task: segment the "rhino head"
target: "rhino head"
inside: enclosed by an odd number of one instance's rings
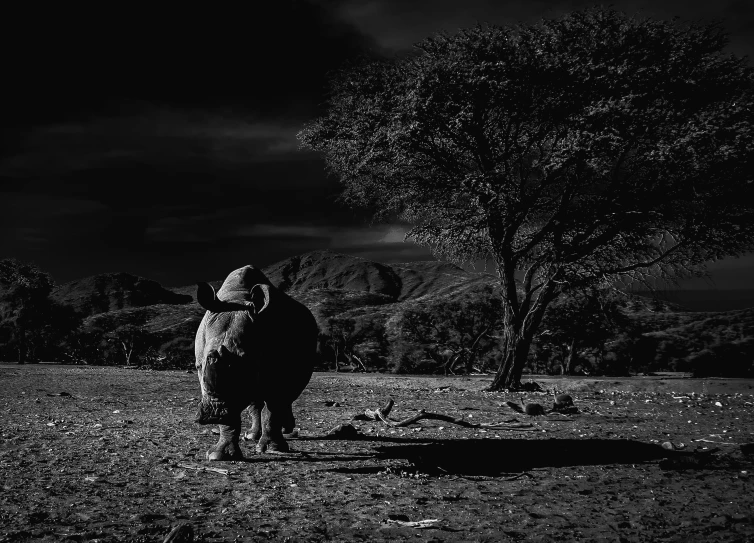
[[[241,412],[246,404],[245,400],[250,394],[249,387],[254,385],[254,367],[253,360],[264,348],[264,327],[259,323],[269,309],[272,286],[262,272],[252,266],[245,266],[229,274],[218,292],[208,283],[197,283],[197,301],[207,311],[198,329],[195,344],[196,363],[202,392],[202,399],[196,421],[201,424],[226,423]]]

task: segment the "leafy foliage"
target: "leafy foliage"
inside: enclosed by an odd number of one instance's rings
[[[501,317],[500,298],[493,295],[491,286],[461,299],[448,299],[409,307],[393,319],[389,327],[389,339],[391,344],[393,365],[399,371],[414,371],[421,370],[455,374],[457,370],[469,373],[482,370],[480,366],[484,356],[498,344],[494,332],[499,326]]]
[[[754,250],[754,186],[750,177],[754,160],[754,72],[742,59],[721,53],[727,39],[718,26],[635,19],[610,9],[589,9],[527,27],[476,26],[452,36],[439,34],[417,44],[417,54],[351,66],[334,76],[328,112],[298,133],[303,146],[323,152],[329,170],[343,182],[346,203],[374,208],[379,219],[399,215],[415,225],[406,237],[431,247],[436,254],[456,262],[491,259],[498,268],[504,302],[504,356],[493,388],[516,387],[548,305],[565,291],[703,273],[705,262]]]
[[[542,329],[535,340],[535,350],[539,363],[544,363],[546,373],[571,374],[575,372],[584,373],[593,373],[595,368],[604,368],[608,341],[615,339],[616,334],[627,329],[631,324],[625,313],[625,297],[608,290],[592,289],[588,291],[579,291],[569,296],[563,296],[551,305],[543,321]],[[585,356],[589,354],[595,355],[599,360],[588,361]]]
[[[321,344],[320,351],[324,357],[333,361],[335,371],[339,371],[342,358],[354,370],[367,371],[371,368],[380,368],[381,364],[387,349],[387,342],[384,327],[379,321],[371,318],[359,317],[347,315],[341,315],[327,319],[319,340]]]
[[[33,264],[20,262],[13,259],[0,260],[0,348],[6,353],[14,352],[19,363],[34,362],[47,357],[54,357],[58,348],[65,342],[66,335],[79,327],[82,318],[72,308],[59,304],[49,297],[54,285],[52,278]]]

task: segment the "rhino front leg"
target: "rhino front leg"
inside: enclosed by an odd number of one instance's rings
[[[257,452],[288,452],[290,449],[282,433],[283,426],[291,423],[287,417],[287,413],[292,413],[289,405],[286,412],[286,405],[272,404],[268,403],[266,408],[262,414],[262,435],[256,447]]]
[[[262,435],[262,424],[261,417],[264,406],[264,402],[252,402],[249,407],[249,411],[252,423],[250,428],[246,433],[244,437],[247,440],[252,440],[257,443]]]
[[[216,445],[206,453],[207,460],[212,461],[244,460],[239,442],[241,430],[241,418],[240,413],[232,417],[228,424],[219,424],[218,427],[220,431],[220,437]]]

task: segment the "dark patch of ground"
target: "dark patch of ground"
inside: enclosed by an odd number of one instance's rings
[[[258,455],[245,443],[246,462],[206,463],[203,454],[217,440],[209,428],[193,424],[199,389],[196,375],[179,372],[147,372],[117,368],[40,365],[0,365],[0,541],[161,541],[178,522],[192,523],[198,541],[674,541],[754,541],[754,454],[741,444],[754,442],[754,392],[752,380],[604,379],[541,379],[548,392],[569,391],[580,413],[531,418],[508,409],[505,401],[552,404],[552,394],[508,394],[483,392],[491,379],[317,374],[294,408],[302,438],[290,442],[296,454]],[[361,438],[346,440],[323,438],[327,431],[368,408],[380,407],[389,396],[396,400],[392,415],[400,419],[422,409],[466,418],[474,422],[495,422],[513,419],[534,424],[532,429],[486,431],[426,420],[410,428],[390,428],[375,422],[355,422]],[[717,448],[717,453],[680,456],[659,446],[665,441],[684,447],[680,452]],[[185,468],[181,463],[230,469],[230,476]],[[437,518],[421,529],[405,523]]]

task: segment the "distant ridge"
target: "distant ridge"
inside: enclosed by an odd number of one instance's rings
[[[664,290],[653,293],[649,291],[637,291],[632,294],[648,298],[655,297],[679,305],[692,312],[714,312],[740,310],[754,307],[754,289],[733,289],[729,290],[719,289],[698,289],[680,290]]]
[[[51,297],[60,303],[70,305],[80,312],[87,316],[119,310],[138,307],[143,307],[160,304],[175,304],[180,305],[187,304],[193,301],[193,296],[177,293],[162,287],[158,282],[126,273],[120,272],[103,274],[87,277],[79,280],[66,283],[56,288]]]
[[[446,262],[426,261],[384,264],[354,256],[325,251],[314,251],[278,262],[262,270],[271,282],[308,307],[313,313],[321,331],[327,333],[333,323],[370,333],[385,334],[397,333],[404,318],[416,311],[430,315],[450,303],[472,308],[499,293],[499,281],[494,274],[470,272]],[[98,275],[69,283],[58,288],[53,296],[59,301],[73,306],[88,315],[84,322],[85,330],[97,333],[136,325],[151,336],[150,340],[178,356],[192,359],[195,332],[206,311],[192,298],[196,291],[196,284],[167,290],[154,281],[124,273]],[[676,296],[671,301],[655,300],[632,292],[621,303],[621,311],[632,323],[629,328],[633,335],[646,337],[644,346],[655,350],[672,348],[688,357],[703,352],[710,334],[717,338],[737,338],[730,346],[735,350],[741,337],[748,337],[754,309],[712,313],[687,310],[689,299]],[[728,301],[741,303],[747,299],[744,292],[728,292]],[[701,301],[709,303],[709,292],[694,292]],[[209,282],[218,290],[224,278]],[[239,267],[252,261],[238,262]],[[685,291],[674,291],[675,296]]]
[[[262,270],[274,285],[285,291],[304,291],[316,289],[336,289],[386,295],[393,299],[399,299],[403,282],[400,277],[390,266],[374,262],[361,258],[328,251],[315,251],[284,260]]]
[[[422,261],[392,264],[382,264],[354,256],[341,254],[330,251],[315,251],[287,259],[272,265],[262,270],[272,283],[285,291],[302,292],[318,289],[335,289],[384,295],[395,301],[403,301],[429,295],[444,295],[464,290],[472,283],[485,284],[495,280],[493,276],[465,271],[459,267],[445,262],[433,261]]]

